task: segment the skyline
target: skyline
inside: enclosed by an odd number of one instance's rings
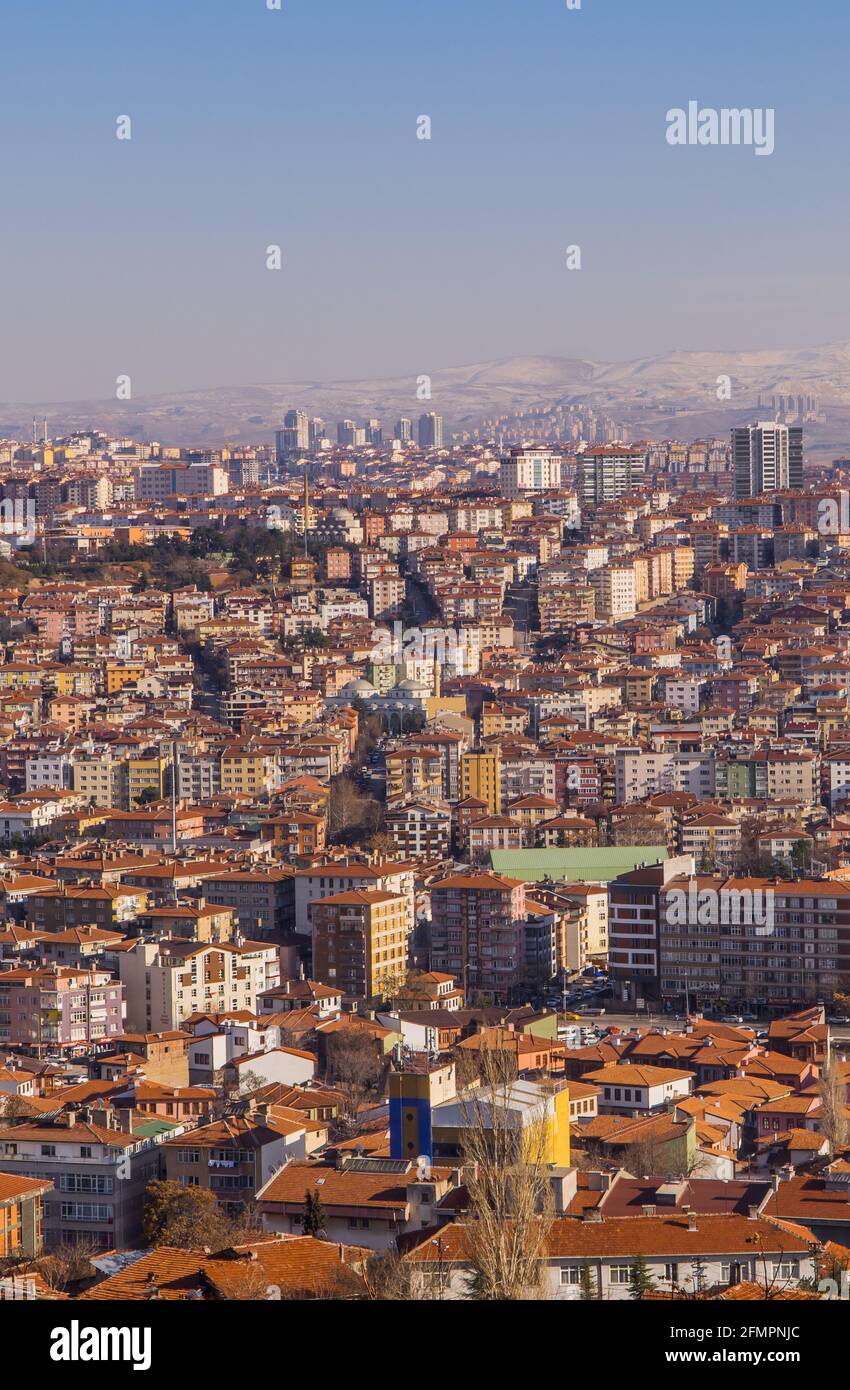
[[[818,344],[844,338],[842,231],[850,211],[846,187],[835,175],[836,135],[847,122],[840,61],[848,17],[832,2],[802,13],[790,0],[751,4],[743,16],[729,0],[686,13],[671,0],[641,6],[585,0],[579,12],[552,0],[534,6],[432,3],[427,10],[378,0],[360,9],[287,0],[279,13],[261,3],[130,4],[122,9],[94,0],[80,14],[49,0],[37,8],[12,3],[2,24],[9,68],[0,100],[6,192],[20,213],[2,232],[8,332],[0,349],[0,395],[6,402],[108,400],[120,373],[131,376],[134,397],[258,382],[364,380],[527,354],[622,361],[674,350],[743,351]],[[775,150],[760,160],[749,149],[671,148],[666,114],[695,100],[714,108],[775,109]],[[433,122],[431,141],[416,139],[416,119],[427,113]],[[581,246],[581,272],[565,269],[565,248]],[[131,116],[132,141],[115,140],[115,122]],[[268,246],[281,246],[282,270],[266,270]],[[800,187],[818,188],[815,215]]]

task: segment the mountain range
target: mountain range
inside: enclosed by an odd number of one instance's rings
[[[586,404],[624,423],[631,437],[695,438],[708,433],[722,434],[733,425],[755,418],[760,396],[807,393],[817,396],[822,418],[806,425],[807,452],[828,455],[850,443],[850,341],[803,349],[738,352],[673,351],[619,363],[555,356],[519,356],[432,371],[430,401],[418,400],[415,376],[322,382],[311,380],[218,387],[146,396],[127,402],[114,399],[0,404],[0,437],[29,438],[33,419],[47,419],[51,436],[91,427],[173,445],[267,442],[286,410],[297,406],[324,419],[332,431],[338,419],[378,417],[389,430],[401,414],[416,419],[423,410],[434,410],[444,417],[446,434],[478,427],[485,420],[538,406]],[[730,400],[717,400],[717,382],[722,375],[731,378]]]

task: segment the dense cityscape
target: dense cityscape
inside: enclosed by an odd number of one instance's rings
[[[87,433],[0,442],[0,782],[0,1253],[4,1299],[300,1299],[815,1300],[841,1296],[850,1262],[850,807],[850,536],[845,463],[807,466],[803,398],[722,438],[602,442],[577,435],[568,418],[547,444],[451,440],[439,414],[327,425],[294,407],[271,442],[197,451]]]

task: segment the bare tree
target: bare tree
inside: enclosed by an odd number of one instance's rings
[[[328,1074],[342,1097],[341,1118],[343,1126],[352,1136],[359,1131],[359,1118],[361,1106],[371,1097],[378,1098],[384,1074],[384,1067],[378,1056],[375,1040],[367,1033],[351,1028],[334,1033],[328,1037],[326,1057]]]
[[[79,1241],[54,1247],[41,1261],[39,1266],[40,1272],[50,1288],[58,1292],[75,1292],[94,1278],[96,1272],[90,1261],[96,1255],[102,1253],[96,1243],[89,1241]]]
[[[464,1097],[465,1120],[462,1144],[469,1204],[469,1219],[464,1225],[464,1261],[468,1271],[468,1297],[483,1300],[512,1300],[544,1297],[542,1284],[548,1239],[552,1224],[553,1208],[547,1163],[547,1118],[543,1115],[525,1126],[510,1102],[515,1059],[498,1050],[481,1050],[482,1082]]]
[[[847,1083],[842,1071],[841,1065],[833,1052],[827,1065],[822,1069],[818,1084],[818,1092],[821,1103],[819,1122],[821,1134],[827,1139],[831,1157],[845,1147],[850,1137],[850,1125],[848,1121],[847,1098]]]

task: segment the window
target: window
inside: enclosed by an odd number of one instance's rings
[[[581,1271],[579,1266],[574,1265],[560,1267],[560,1281],[561,1285],[579,1286],[581,1279]]]
[[[673,1285],[678,1284],[679,1276],[679,1267],[677,1263],[666,1263],[664,1277],[665,1281]]]
[[[632,1281],[634,1270],[633,1265],[628,1264],[611,1265],[609,1272],[609,1283],[620,1285],[628,1284]]]
[[[56,1146],[52,1144],[41,1144],[41,1156],[46,1157],[56,1157]]]

